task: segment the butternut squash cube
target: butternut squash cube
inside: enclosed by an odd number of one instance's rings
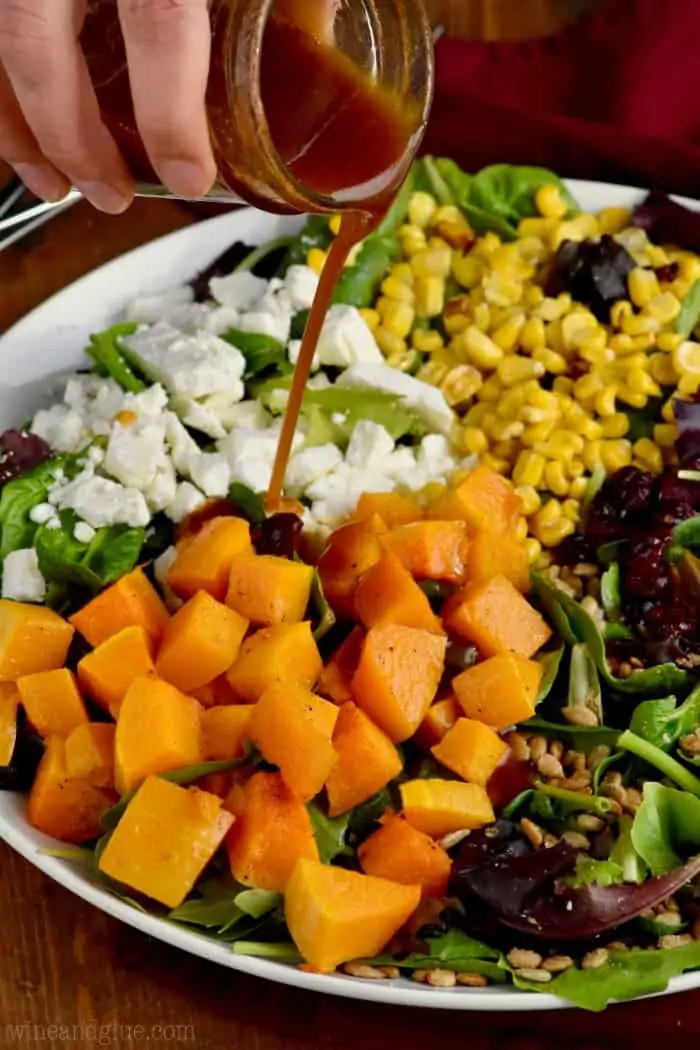
[[[359,521],[366,521],[378,516],[384,523],[390,529],[422,520],[424,516],[424,511],[415,497],[396,492],[386,493],[364,493],[359,499],[354,517]]]
[[[88,721],[88,717],[83,700],[78,690],[74,675],[66,668],[59,669],[23,676],[16,681],[22,705],[30,722],[42,737],[53,735],[67,736],[75,727]]]
[[[407,921],[418,905],[421,895],[421,886],[407,886],[301,858],[297,864],[287,886],[285,898],[285,916],[290,933],[304,959],[320,972],[332,972],[342,963],[378,954]]]
[[[471,537],[467,550],[465,578],[470,583],[486,582],[497,576],[504,576],[522,593],[527,593],[530,588],[530,571],[529,558],[523,543],[514,536],[506,534],[494,535],[493,532],[480,531]]]
[[[115,777],[117,789],[124,795],[151,775],[202,763],[201,719],[201,707],[195,700],[183,694],[169,683],[148,677],[134,679],[119,710],[115,740]]]
[[[552,631],[542,617],[504,576],[498,576],[484,582],[468,584],[463,590],[449,599],[443,610],[443,621],[447,630],[476,646],[484,657],[496,656],[504,652],[511,651],[529,659],[550,639]]]
[[[10,765],[13,756],[17,738],[17,727],[18,711],[20,700],[19,693],[15,683],[0,683],[0,767],[6,767]]]
[[[416,740],[419,746],[427,750],[441,741],[447,732],[455,723],[460,716],[460,708],[455,696],[450,696],[442,700],[437,701],[430,706],[416,734]]]
[[[397,750],[385,733],[376,726],[367,715],[351,702],[341,705],[332,739],[338,758],[326,782],[329,804],[329,813],[332,818],[350,810],[364,802],[383,788],[401,772],[402,763]]]
[[[237,659],[226,676],[228,682],[236,696],[246,703],[255,703],[268,688],[277,683],[287,683],[312,689],[319,676],[323,665],[309,621],[296,624],[284,624],[259,630],[244,641]]]
[[[400,788],[404,815],[413,827],[437,839],[456,831],[476,828],[492,823],[496,818],[486,790],[480,785],[458,781],[438,779],[418,779],[403,783]]]
[[[309,813],[303,801],[290,791],[280,774],[259,772],[249,779],[245,785],[234,787],[225,804],[235,816],[235,822],[226,839],[226,846],[233,876],[243,885],[283,893],[299,857],[318,861],[318,850]]]
[[[428,599],[409,572],[393,552],[385,549],[376,562],[359,581],[355,595],[355,605],[357,616],[367,629],[379,624],[400,624],[407,627],[442,633],[441,623],[432,610]]]
[[[271,686],[254,706],[248,728],[249,736],[258,747],[267,761],[278,767],[287,786],[303,800],[310,800],[318,794],[324,785],[338,757],[332,743],[332,736],[339,713],[338,707],[300,686],[283,682]]]
[[[413,735],[423,720],[436,694],[443,673],[446,647],[446,638],[426,630],[420,630],[397,624],[374,626],[367,634],[358,668],[353,678],[352,688],[357,704],[389,737],[395,743],[400,743]]]
[[[70,618],[70,622],[91,646],[95,647],[129,626],[141,626],[155,643],[159,642],[169,617],[168,611],[158,593],[146,576],[142,569],[138,567],[105,590]]]
[[[394,528],[379,539],[383,547],[393,552],[415,579],[430,580],[461,581],[465,570],[465,558],[468,548],[466,523],[461,521],[422,521]]]
[[[366,874],[387,879],[405,885],[421,885],[423,898],[438,898],[446,896],[453,863],[446,851],[427,835],[410,825],[403,814],[389,814],[382,820],[382,826],[360,845],[358,853],[361,866]]]
[[[439,520],[457,520],[466,522],[472,529],[495,533],[506,533],[512,530],[522,512],[522,502],[509,481],[487,466],[477,466],[460,484],[448,490],[428,511],[428,518]]]
[[[191,891],[203,871],[223,841],[234,819],[218,797],[193,787],[184,788],[152,775],[142,785],[127,807],[99,860],[100,871],[133,890],[153,899],[170,908],[178,907]]]
[[[244,705],[240,706],[219,706],[204,710],[201,717],[203,758],[205,762],[220,761],[242,757],[244,752],[243,748],[248,732],[248,725],[252,711],[252,706]]]
[[[200,591],[205,591],[218,601],[223,601],[226,595],[232,563],[237,555],[253,553],[249,523],[241,518],[231,517],[218,517],[209,521],[178,550],[177,557],[166,576],[169,587],[181,598],[191,598]]]
[[[130,685],[136,677],[155,675],[155,666],[153,660],[154,647],[153,640],[141,625],[125,628],[99,645],[78,663],[77,672],[79,685],[89,697],[116,718],[121,704]]]
[[[85,778],[98,787],[112,789],[114,785],[114,747],[116,728],[113,723],[85,723],[76,727],[65,740],[65,759],[68,775],[73,778]]]
[[[226,604],[258,626],[269,626],[303,621],[309,603],[314,571],[312,566],[271,555],[255,556],[238,555],[232,562]]]
[[[502,730],[532,717],[544,669],[540,662],[526,659],[513,652],[507,652],[478,663],[464,671],[453,679],[452,685],[462,710],[468,718],[475,719],[498,730]]]
[[[62,737],[49,737],[32,786],[27,803],[27,820],[36,829],[47,835],[65,842],[80,844],[96,839],[101,833],[100,817],[118,800],[116,794],[105,788],[99,787],[88,778],[71,776],[66,763],[66,743]]]
[[[376,514],[369,519],[344,525],[334,531],[318,561],[318,569],[326,598],[339,618],[355,620],[355,592],[361,576],[379,559],[381,552],[379,536],[386,531],[386,524]]]
[[[469,782],[485,786],[499,764],[508,752],[508,746],[492,729],[480,722],[466,718],[459,718],[454,726],[450,728],[442,740],[432,748],[433,756],[447,768]]]
[[[352,679],[358,666],[362,650],[365,634],[364,630],[358,626],[353,629],[345,640],[332,656],[323,669],[319,678],[317,690],[320,694],[336,703],[341,704],[353,699],[352,686]]]
[[[20,603],[0,598],[0,682],[12,682],[21,676],[59,668],[64,665],[75,629],[54,611],[44,606]]]
[[[194,690],[191,690],[191,695],[205,708],[235,704],[239,703],[239,699],[234,693],[225,676],[221,675],[205,685]]]
[[[156,663],[158,675],[186,693],[205,685],[229,670],[235,661],[248,628],[248,620],[216,600],[207,591],[200,591],[175,613],[166,626]]]

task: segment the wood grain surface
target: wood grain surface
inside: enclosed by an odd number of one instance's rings
[[[411,1050],[615,1050],[622,1045],[663,1046],[665,1050],[685,1050],[700,1038],[700,992],[616,1008],[601,1017],[568,1011],[551,1014],[479,1015],[390,1008],[315,996],[236,975],[156,943],[93,909],[41,875],[4,845],[0,845],[0,1048],[22,1046],[46,1050],[113,1048],[132,1050],[146,1044],[207,1050],[385,1050],[388,1046]],[[0,256],[0,332],[25,312],[74,279],[124,250],[197,220],[197,210],[166,202],[138,202],[124,219],[106,218],[79,204],[36,235]],[[452,30],[482,36],[485,24],[474,15],[507,0],[434,0],[433,15]],[[528,0],[508,0],[511,14],[528,7]],[[533,7],[557,6],[561,17],[563,6],[532,0]]]

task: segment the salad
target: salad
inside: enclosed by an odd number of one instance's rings
[[[700,631],[700,365],[700,260],[697,216],[656,193],[633,214],[616,208],[584,215],[553,172],[501,165],[470,176],[446,160],[426,158],[417,164],[390,214],[348,262],[324,328],[289,467],[285,505],[269,516],[263,503],[303,327],[337,222],[313,216],[299,235],[255,249],[239,244],[185,288],[131,304],[121,322],[91,338],[86,365],[23,429],[0,435],[0,787],[27,792],[28,822],[63,845],[49,847],[116,895],[248,953],[359,979],[411,979],[439,988],[512,984],[593,1009],[664,988],[674,975],[700,967]]]

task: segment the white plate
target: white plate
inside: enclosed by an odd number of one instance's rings
[[[187,228],[138,249],[98,269],[44,303],[0,338],[0,430],[24,422],[44,399],[48,379],[84,364],[82,350],[90,333],[101,330],[118,319],[121,310],[136,296],[156,293],[188,281],[237,240],[256,245],[299,228],[301,220],[272,217],[251,210],[228,214]],[[522,993],[509,988],[435,990],[405,980],[376,982],[304,973],[289,965],[235,955],[224,945],[134,909],[88,881],[74,865],[42,853],[42,848],[57,844],[31,828],[25,821],[23,797],[0,791],[0,837],[38,869],[89,903],[144,933],[200,957],[246,973],[302,989],[367,1001],[454,1010],[509,1011],[558,1009],[566,1005],[553,996]],[[567,184],[584,209],[596,211],[608,206],[633,206],[643,194],[639,190],[602,184],[572,181]],[[700,987],[700,971],[674,979],[668,992],[677,992]],[[700,211],[700,204],[685,202]]]

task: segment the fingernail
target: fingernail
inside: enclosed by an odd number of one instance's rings
[[[205,196],[211,187],[211,181],[206,170],[198,165],[187,161],[175,160],[167,160],[158,163],[158,172],[167,188],[174,194],[187,198],[196,198]]]
[[[103,212],[116,215],[124,212],[129,206],[131,202],[130,197],[112,185],[99,182],[76,182],[75,186],[94,207]]]
[[[36,196],[43,200],[51,202],[59,201],[66,196],[70,187],[68,181],[49,165],[37,165],[21,163],[13,165],[17,175],[28,189]]]

